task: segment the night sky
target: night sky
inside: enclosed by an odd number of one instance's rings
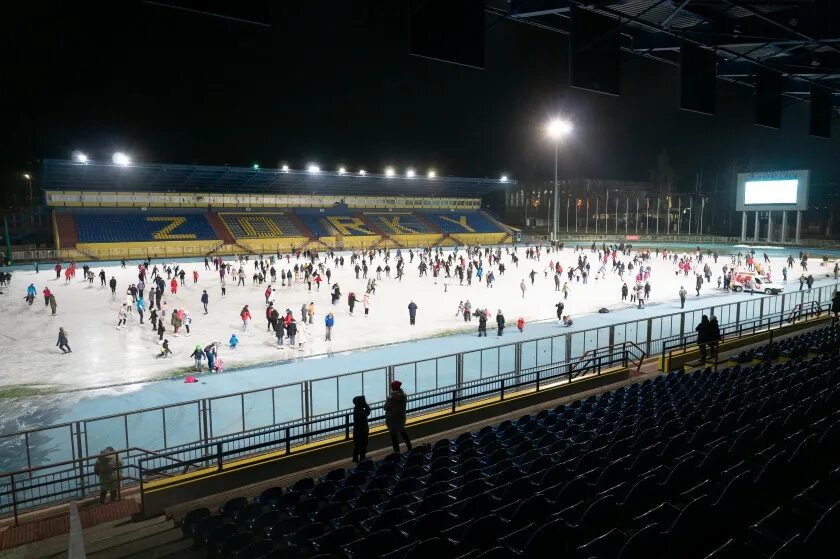
[[[41,157],[66,158],[79,148],[95,160],[109,159],[113,150],[126,150],[137,161],[187,163],[305,167],[311,160],[330,170],[341,164],[380,172],[385,166],[433,168],[446,175],[497,177],[504,172],[527,182],[547,178],[553,174],[553,150],[541,127],[551,115],[560,114],[575,122],[575,134],[561,149],[561,176],[647,179],[659,152],[667,149],[680,183],[690,190],[699,167],[709,173],[735,162],[740,169],[812,168],[815,182],[835,180],[840,172],[839,128],[835,118],[832,141],[807,136],[807,103],[793,103],[784,110],[782,131],[753,126],[752,90],[718,81],[718,115],[713,117],[678,110],[678,69],[632,56],[623,58],[623,95],[614,97],[568,88],[566,37],[487,15],[486,70],[479,70],[408,56],[406,20],[398,2],[387,2],[368,19],[352,12],[354,2],[337,0],[273,3],[269,28],[174,10],[134,0],[111,2],[48,2],[35,0],[21,3],[9,41],[6,88],[7,145],[1,161],[6,186],[13,188],[22,170],[36,169]]]

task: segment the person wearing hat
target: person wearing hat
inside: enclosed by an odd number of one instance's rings
[[[393,380],[390,386],[390,392],[385,402],[384,407],[386,422],[386,426],[389,432],[394,452],[399,453],[399,447],[398,436],[401,436],[409,452],[412,448],[409,437],[405,429],[406,421],[406,415],[407,397],[401,386],[401,382],[397,380]]]
[[[364,394],[353,398],[354,409],[353,412],[353,462],[357,463],[365,460],[369,435],[369,425],[368,420],[371,410],[367,403]]]
[[[119,485],[119,476],[122,463],[119,457],[113,448],[108,445],[100,454],[94,466],[94,473],[99,477],[100,485],[100,503],[104,503],[107,495],[110,491],[111,501],[117,500],[117,493]]]

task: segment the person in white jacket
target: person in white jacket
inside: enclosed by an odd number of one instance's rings
[[[302,321],[302,322],[297,323],[297,335],[296,339],[297,345],[297,349],[300,351],[304,351],[306,344],[309,340],[309,331],[308,326],[306,322]]]

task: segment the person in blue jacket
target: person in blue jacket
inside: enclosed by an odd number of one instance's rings
[[[236,349],[237,345],[238,345],[239,341],[235,333],[233,334],[232,334],[230,339],[229,342],[230,349]]]
[[[136,307],[140,320],[140,324],[144,324],[144,320],[145,304],[144,300],[141,295],[137,300]]]
[[[25,298],[27,302],[31,305],[34,301],[35,297],[37,293],[37,289],[35,288],[34,284],[30,284],[27,289]]]
[[[196,345],[194,350],[190,356],[194,358],[195,363],[194,372],[201,372],[202,368],[202,358],[204,357],[204,353],[200,345]]]
[[[333,313],[328,313],[325,317],[326,334],[325,341],[331,341],[331,332],[334,325],[334,317]]]

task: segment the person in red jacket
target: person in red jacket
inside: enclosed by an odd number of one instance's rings
[[[525,323],[524,318],[520,317],[519,317],[517,321],[517,327],[521,334],[522,331],[523,333]]]
[[[266,289],[264,293],[265,297],[265,300],[266,304],[269,304],[271,293],[272,295],[272,289],[270,285],[266,288]]]
[[[247,305],[245,305],[240,313],[240,316],[243,324],[242,329],[243,332],[247,331],[248,322],[250,321],[252,317]]]
[[[197,283],[199,275],[199,271],[195,270],[193,272],[193,277],[194,283]]]
[[[177,294],[178,284],[175,278],[173,278],[170,283],[170,286],[171,294]]]
[[[57,263],[54,268],[56,273],[56,279],[60,279],[60,275],[61,273],[62,267],[60,263]]]
[[[51,293],[50,289],[46,286],[43,291],[44,300],[45,302],[45,306],[49,306],[49,300]]]

